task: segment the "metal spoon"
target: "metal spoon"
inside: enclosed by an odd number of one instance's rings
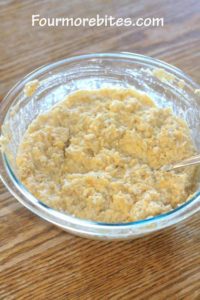
[[[179,162],[171,163],[173,164],[166,165],[161,168],[161,170],[165,171],[169,171],[174,170],[179,168],[188,166],[193,165],[200,164],[200,154],[196,154],[198,155],[195,155],[189,158],[183,160]]]

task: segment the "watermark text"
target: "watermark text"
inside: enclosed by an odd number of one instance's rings
[[[49,18],[42,17],[38,14],[34,14],[36,15],[32,15],[32,26],[47,27],[80,27],[78,26],[87,27],[98,27],[102,26],[107,27],[131,27],[129,26],[136,27],[163,27],[164,25],[164,18],[146,17],[148,18],[134,18],[136,19],[130,18],[122,18],[120,17],[118,18],[111,16],[106,15],[102,17],[98,14],[94,17],[90,18],[84,17],[83,18],[79,17],[74,18],[72,17],[47,17]]]

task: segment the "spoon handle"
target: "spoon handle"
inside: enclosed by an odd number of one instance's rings
[[[187,166],[198,164],[200,164],[200,154],[198,154],[193,156],[189,158],[188,158],[176,163],[170,165],[169,170],[171,170]]]

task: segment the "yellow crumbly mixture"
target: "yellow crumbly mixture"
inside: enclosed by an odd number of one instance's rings
[[[167,172],[160,169],[163,165],[189,157],[195,152],[190,136],[189,130],[185,122],[174,115],[170,109],[157,107],[148,95],[133,89],[116,89],[109,88],[90,91],[82,89],[70,95],[62,102],[55,106],[49,111],[38,116],[28,128],[19,149],[16,161],[20,178],[22,182],[33,195],[48,205],[58,210],[63,211],[81,218],[105,222],[127,222],[143,219],[169,211],[187,200],[192,191],[192,184],[194,173],[194,168],[190,167],[176,171]]]
[[[35,80],[30,81],[26,84],[24,88],[24,92],[27,97],[31,97],[35,92],[38,88],[40,84],[39,81],[40,80],[35,79]]]

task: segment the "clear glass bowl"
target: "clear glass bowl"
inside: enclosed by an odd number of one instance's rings
[[[111,224],[94,222],[86,220],[79,219],[69,215],[55,210],[45,205],[41,200],[35,198],[22,184],[17,175],[15,163],[15,158],[18,146],[27,127],[37,115],[49,109],[54,105],[63,99],[66,95],[79,89],[94,89],[111,86],[118,87],[128,87],[133,86],[151,95],[159,107],[171,107],[176,115],[180,116],[186,120],[191,130],[193,140],[198,150],[200,150],[200,141],[199,137],[200,121],[200,102],[194,90],[200,88],[191,78],[178,69],[161,61],[148,57],[136,54],[128,53],[103,53],[101,54],[89,54],[66,59],[61,61],[44,66],[32,72],[14,86],[1,103],[0,114],[1,134],[9,137],[9,143],[1,153],[0,158],[0,173],[2,181],[14,197],[30,210],[42,218],[60,227],[65,230],[74,234],[89,238],[111,240],[133,239],[170,226],[187,218],[192,215],[200,209],[200,190],[196,191],[192,198],[182,205],[170,212],[144,220],[122,224]],[[25,83],[38,78],[40,82],[40,86],[31,98],[24,95],[23,90]],[[155,77],[151,72],[156,68],[161,68],[170,73],[174,76],[173,84],[171,81],[162,81]],[[186,83],[182,86],[182,80]]]

